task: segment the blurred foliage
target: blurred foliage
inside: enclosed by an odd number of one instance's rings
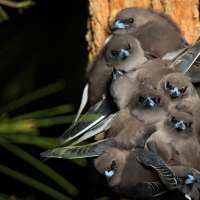
[[[23,13],[23,9],[29,8],[31,5],[35,5],[35,2],[31,0],[26,0],[18,2],[17,1],[5,0],[0,0],[0,23],[4,22],[2,21],[6,21],[10,18],[9,17],[7,13],[3,8],[2,6],[7,6],[13,8],[17,8],[20,15],[21,14]]]
[[[20,16],[17,11],[21,12],[26,6],[19,2],[26,2],[21,0],[16,0],[11,6],[4,4],[11,1],[0,1],[1,10],[0,18],[7,19],[11,19],[1,24],[0,38],[0,86],[0,145],[1,161],[0,172],[1,178],[0,199],[14,200],[21,199],[33,200],[48,199],[67,199],[71,198],[75,200],[85,199],[94,199],[108,194],[98,193],[106,190],[100,188],[100,182],[95,173],[93,165],[93,159],[76,159],[72,160],[56,159],[50,159],[44,162],[40,161],[43,159],[40,155],[44,150],[53,148],[55,138],[62,134],[74,119],[79,105],[83,87],[85,84],[85,69],[88,59],[87,44],[85,40],[87,13],[87,0],[66,1],[46,0],[34,0],[37,6],[32,6]],[[73,104],[66,104],[66,102],[73,102]]]
[[[72,104],[62,105],[47,109],[37,111],[10,118],[8,114],[6,114],[6,110],[11,111],[30,102],[47,95],[63,89],[65,85],[63,81],[59,81],[55,83],[40,89],[29,94],[1,108],[0,109],[1,116],[0,117],[0,146],[11,152],[27,162],[34,167],[50,178],[63,188],[72,196],[77,196],[79,192],[73,185],[60,175],[49,167],[22,149],[12,143],[31,145],[37,146],[41,148],[46,149],[54,148],[54,138],[44,137],[40,137],[38,127],[48,127],[57,124],[69,123],[74,120],[75,116],[71,115],[62,115],[71,112],[74,110],[74,106]],[[0,172],[12,177],[29,185],[57,199],[71,199],[66,196],[55,190],[27,176],[5,166],[0,165]],[[71,161],[81,166],[87,166],[87,160],[83,159],[77,159]],[[91,120],[94,119],[92,115]]]

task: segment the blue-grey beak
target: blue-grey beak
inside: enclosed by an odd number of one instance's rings
[[[124,29],[125,28],[125,24],[121,22],[119,21],[121,20],[119,20],[115,22],[111,29],[111,30],[120,29]]]
[[[108,182],[110,178],[114,175],[114,171],[112,170],[110,171],[105,171],[104,174],[106,176],[107,180]]]
[[[154,107],[155,104],[153,100],[149,97],[145,99],[143,103],[144,106]]]
[[[121,49],[120,50],[118,55],[120,56],[118,57],[122,59],[125,58],[129,56],[129,52],[127,50]]]
[[[172,97],[179,97],[181,94],[177,87],[176,87],[173,89],[169,90],[170,93]]]
[[[175,127],[176,129],[185,130],[186,127],[185,126],[184,122],[182,120],[178,122],[175,124]]]
[[[188,175],[188,177],[185,181],[185,183],[186,185],[196,183],[194,182],[198,182],[196,178],[194,176],[190,175]]]
[[[119,76],[122,76],[123,74],[121,71],[115,68],[113,68],[113,80],[117,80]]]

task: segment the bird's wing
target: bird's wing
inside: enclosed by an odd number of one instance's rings
[[[86,84],[86,86],[84,88],[83,92],[80,106],[78,112],[74,121],[72,125],[76,123],[79,117],[85,106],[88,101],[88,84]]]
[[[185,47],[185,48],[180,49],[166,54],[166,55],[162,57],[162,60],[173,60],[179,56],[186,51],[189,47]]]
[[[162,185],[164,184],[160,181],[156,182],[150,182],[152,183],[146,182],[141,182],[137,183],[135,187],[132,189],[134,192],[134,198],[137,199],[150,199],[154,197],[158,196],[168,191],[169,189],[164,185]]]
[[[199,40],[196,42],[188,48],[188,50],[176,59],[169,67],[169,68],[173,68],[177,66],[179,66],[180,71],[184,76],[185,74],[190,68],[199,56],[200,54],[200,42]]]
[[[85,132],[98,123],[104,119],[114,111],[111,108],[108,100],[107,97],[104,97],[104,99],[89,109],[87,113],[83,115],[83,117],[77,122],[67,130],[55,141],[55,145],[58,146],[59,146],[77,137]]]
[[[111,115],[107,117],[103,120],[94,126],[88,131],[80,138],[76,140],[76,141],[71,144],[71,145],[75,145],[98,134],[105,131],[109,129],[111,125],[111,121],[116,114],[111,114]]]
[[[177,187],[178,181],[174,174],[171,170],[165,163],[163,159],[156,154],[147,150],[141,150],[141,152],[139,156],[137,158],[138,161],[144,165],[148,167],[150,167],[149,166],[153,168],[157,171],[160,178],[164,185],[165,184],[169,189],[173,189]]]
[[[83,158],[99,156],[101,154],[106,150],[113,147],[113,140],[112,138],[108,138],[94,143],[86,144],[88,145],[77,146],[73,146],[61,147],[45,151],[46,152],[41,153],[41,155],[42,157],[55,158],[74,159],[79,158]]]

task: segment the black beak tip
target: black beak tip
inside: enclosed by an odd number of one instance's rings
[[[114,31],[118,29],[115,27],[111,27],[111,31]]]

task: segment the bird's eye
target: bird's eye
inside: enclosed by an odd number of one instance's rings
[[[133,23],[134,22],[133,18],[131,18],[127,21],[129,21],[129,23]]]
[[[188,87],[184,87],[180,89],[180,93],[182,94],[186,92],[187,88]]]
[[[114,161],[112,161],[111,165],[111,169],[114,169],[116,166],[116,162]]]
[[[158,97],[157,96],[154,100],[155,103],[158,104],[160,103],[160,98]]]
[[[192,124],[190,121],[189,123],[185,123],[186,128],[190,128]]]
[[[176,122],[177,124],[177,120],[173,117],[172,116],[171,122],[175,124]]]
[[[170,91],[172,89],[172,85],[168,82],[167,82],[166,86]]]
[[[126,50],[130,50],[131,48],[129,44],[126,48]]]
[[[139,102],[142,103],[144,102],[144,98],[141,96],[139,96]]]
[[[118,51],[111,51],[112,56],[116,57],[117,55],[118,57]]]

